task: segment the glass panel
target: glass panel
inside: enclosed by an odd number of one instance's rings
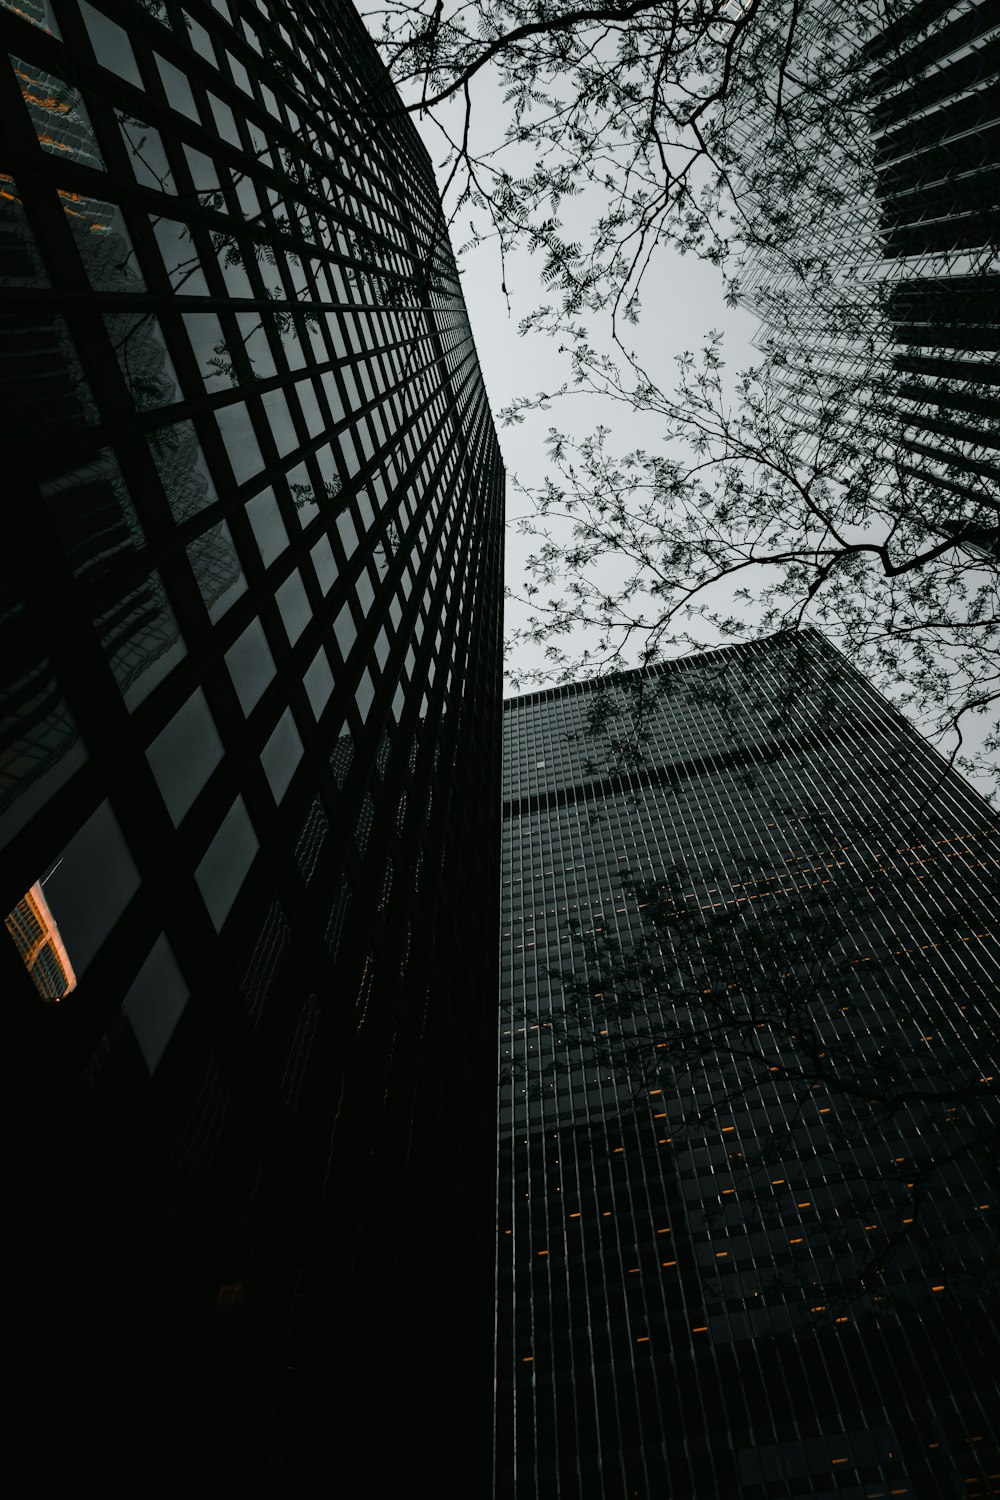
[[[165,270],[175,291],[183,290],[186,295],[207,295],[207,283],[194,249],[189,228],[173,220],[159,219],[152,222],[158,249],[162,258]]]
[[[226,357],[228,352],[218,317],[212,313],[184,314],[182,318],[207,391],[213,391],[230,388],[233,382]]]
[[[155,1071],[189,998],[189,991],[166,937],[161,934],[123,1001],[123,1009],[135,1035],[150,1073]]]
[[[46,152],[101,170],[104,166],[87,112],[79,93],[69,84],[38,66],[11,55],[10,59],[29,115],[37,134],[39,143]]]
[[[275,666],[260,620],[255,618],[226,654],[225,660],[244,713],[248,716],[275,675]]]
[[[174,195],[177,191],[171,167],[159,131],[144,121],[135,118],[123,111],[116,111],[116,116],[127,155],[138,185]]]
[[[276,599],[290,641],[293,645],[302,633],[312,616],[312,610],[301,577],[295,570],[282,586],[277,590]]]
[[[214,412],[216,417],[230,463],[237,483],[242,483],[261,471],[263,464],[258,443],[245,402],[241,401]]]
[[[283,520],[272,490],[267,489],[247,503],[247,513],[264,565],[268,565],[277,558],[289,543]]]
[[[356,702],[362,722],[366,720],[374,699],[374,688],[371,676],[367,667],[362,674],[356,694]]]
[[[313,712],[318,720],[329,699],[333,686],[333,675],[328,662],[325,651],[321,648],[305,674],[304,683]]]
[[[221,522],[191,544],[187,550],[198,585],[212,621],[216,623],[246,589],[246,583],[227,523]]]
[[[149,747],[146,755],[174,825],[178,826],[223,756],[223,746],[202,689],[198,687]]]
[[[186,648],[160,578],[153,572],[118,602],[112,609],[97,617],[95,623],[105,652],[126,706],[133,711],[186,655]]]
[[[164,491],[174,517],[178,524],[188,520],[217,499],[216,491],[208,473],[193,423],[185,421],[160,428],[149,434],[148,441]]]
[[[337,577],[337,568],[328,536],[322,536],[311,550],[312,561],[323,593],[327,593]]]
[[[281,390],[274,390],[263,394],[262,399],[266,417],[279,455],[283,456],[299,448],[299,440],[296,434],[285,396]]]
[[[139,88],[144,87],[127,34],[122,28],[95,9],[84,0],[80,0],[80,8],[98,63],[116,74],[121,78]]]
[[[129,393],[138,411],[150,411],[179,399],[178,381],[156,320],[149,314],[133,315],[118,313],[105,318],[108,335]]]
[[[172,109],[186,115],[196,123],[200,123],[193,95],[188,81],[180,71],[165,59],[154,53],[155,61],[161,77],[168,101]]]
[[[276,802],[280,802],[284,795],[302,756],[303,745],[289,708],[282,716],[262,752],[261,759],[263,767]]]
[[[347,727],[338,738],[334,746],[330,759],[331,769],[338,786],[342,788],[353,759],[354,751],[353,739]]]
[[[242,798],[238,796],[194,874],[216,931],[220,931],[233,905],[259,846]]]
[[[335,637],[343,659],[346,661],[357,638],[357,632],[349,603],[345,603],[336,617],[334,628]]]

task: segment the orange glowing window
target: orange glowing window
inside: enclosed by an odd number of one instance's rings
[[[649,1342],[649,1336],[639,1336],[636,1338],[636,1342]]]
[[[653,1089],[649,1091],[650,1095],[662,1095],[662,1089],[658,1088],[657,1089]]]
[[[668,1268],[676,1266],[677,1263],[675,1259],[661,1263],[663,1267]]]
[[[700,1325],[702,1326],[693,1327],[691,1332],[699,1332],[708,1331],[708,1325]]]
[[[522,1362],[533,1362],[533,1356],[526,1356],[522,1358]]]
[[[727,1258],[729,1253],[730,1252],[715,1252],[715,1258]]]
[[[845,1323],[850,1320],[847,1315],[836,1318],[835,1321],[837,1323]]]
[[[614,1148],[614,1154],[622,1153],[624,1151],[624,1147]]]
[[[638,1274],[640,1269],[641,1268],[636,1267],[636,1268],[628,1268],[628,1274]]]
[[[729,1125],[731,1126],[722,1127],[722,1133],[727,1133],[735,1131],[735,1126]]]
[[[573,1212],[568,1215],[572,1218],[577,1218],[581,1217],[580,1212]]]
[[[802,1208],[812,1206],[810,1199],[802,1202],[797,1203],[796,1207]]]
[[[944,1284],[932,1286],[931,1290],[935,1292],[943,1291],[945,1288]]]
[[[59,1001],[75,990],[77,979],[57,925],[40,884],[36,882],[5,918],[5,925],[39,994],[47,1001]]]
[[[669,1227],[663,1228],[657,1230],[657,1234],[665,1234],[671,1232]]]
[[[550,1253],[546,1250],[541,1250],[536,1253],[540,1256],[546,1256]]]
[[[789,1240],[789,1244],[796,1244],[803,1243],[803,1237],[798,1237]]]
[[[602,1216],[606,1217],[611,1216],[611,1211],[603,1211]]]

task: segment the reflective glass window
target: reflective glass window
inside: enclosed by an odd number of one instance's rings
[[[146,755],[175,827],[179,824],[223,756],[223,747],[202,688],[197,688],[148,748]]]
[[[240,401],[216,411],[216,417],[230,463],[237,483],[243,483],[262,469],[262,460],[258,443],[245,402]]]
[[[149,1072],[154,1072],[164,1052],[189,998],[189,991],[166,937],[161,933],[123,1001],[123,1009],[135,1035]]]
[[[374,699],[374,686],[369,671],[365,669],[361,677],[356,694],[356,703],[362,722],[366,720]]]
[[[333,676],[325,651],[322,647],[317,653],[304,676],[304,684],[314,715],[319,718],[329,699],[333,686]]]
[[[275,802],[280,802],[291,780],[303,753],[303,745],[289,708],[282,716],[264,748],[261,759]]]
[[[311,549],[312,560],[323,594],[327,593],[337,577],[337,569],[330,542],[328,537],[324,534]]]
[[[287,547],[288,537],[273,491],[267,489],[247,503],[247,513],[264,565],[269,565]]]
[[[301,577],[296,570],[276,592],[277,602],[289,639],[292,644],[298,639],[311,617],[311,607]]]
[[[216,931],[221,929],[233,905],[259,846],[242,798],[238,796],[194,874]]]
[[[211,528],[189,546],[188,555],[203,599],[213,622],[218,621],[246,589],[246,583],[227,523],[223,522]]]
[[[80,9],[99,64],[138,88],[144,87],[126,31],[89,4],[81,0]]]
[[[245,715],[250,713],[275,675],[275,666],[260,620],[255,618],[225,655],[225,661]]]
[[[138,706],[187,654],[186,647],[159,576],[154,572],[120,599],[113,608],[96,618],[95,623],[106,655],[126,706],[131,710]]]

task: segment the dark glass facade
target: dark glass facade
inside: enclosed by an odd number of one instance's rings
[[[991,809],[814,630],[597,681],[533,693],[505,702],[496,1472],[497,1500],[662,1500],[772,1500],[830,1494],[855,1500],[993,1495],[1000,1490],[1000,1434],[996,1354],[998,1243],[995,1157],[1000,907],[997,818]],[[670,1061],[683,1022],[702,1013],[692,995],[733,992],[772,999],[767,1029],[727,1023],[683,1065]],[[660,968],[637,981],[641,1003],[623,1006],[621,974],[598,949],[608,942],[626,955],[649,937],[650,886],[680,870],[673,924],[652,931]],[[891,1069],[895,1088],[945,1092],[944,1104],[876,1108],[865,1092]],[[774,1004],[802,1004],[814,1030],[808,1068],[775,1023]],[[710,934],[730,934],[725,963]]]
[[[335,0],[290,7],[254,0],[5,0],[0,19],[10,58],[0,101],[0,366],[6,422],[2,598],[4,697],[0,782],[3,988],[24,1101],[13,1203],[21,1230],[15,1282],[26,1319],[14,1356],[26,1409],[17,1421],[39,1491],[176,1493],[179,1481],[257,1482],[309,1495],[358,1466],[416,1496],[439,1473],[442,1444],[473,1493],[488,1483],[493,1024],[499,771],[503,468],[428,158],[352,8]]]
[[[800,178],[789,177],[770,245],[749,252],[740,277],[744,303],[763,318],[762,342],[775,339],[788,359],[781,376],[790,411],[808,412],[815,382],[849,386],[853,370],[867,378],[866,402],[894,420],[903,486],[930,483],[945,530],[970,529],[979,548],[996,549],[1000,348],[996,311],[1000,285],[1000,73],[994,7],[982,0],[906,0],[883,6],[860,1],[801,14],[794,33],[795,67],[822,79],[819,96],[832,101],[813,113],[789,90],[798,157],[806,166]],[[746,158],[748,187],[771,170],[756,107],[735,109],[732,128]]]

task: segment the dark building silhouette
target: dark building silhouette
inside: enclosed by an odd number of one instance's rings
[[[0,579],[4,696],[0,750],[0,876],[6,925],[0,968],[23,1108],[10,1209],[17,1226],[16,1461],[36,1494],[172,1494],[182,1488],[312,1495],[361,1472],[374,1493],[437,1494],[443,1468],[470,1495],[488,1488],[493,1068],[503,468],[428,158],[353,10],[336,0],[286,7],[243,0],[17,0],[0,8],[11,63],[0,104],[0,340],[6,501]]]
[[[994,812],[816,631],[808,631],[590,682],[531,693],[505,702],[496,1496],[584,1500],[761,1500],[831,1494],[856,1500],[993,1495],[1000,1486],[997,1365],[998,1215],[995,1172],[1000,834]],[[881,1108],[868,1091],[941,1090],[945,1101]],[[713,1040],[692,1043],[680,1064],[680,1023],[720,1014]],[[798,1047],[777,1019],[801,1016]],[[626,967],[646,942],[646,966]]]
[[[996,311],[1000,294],[1000,80],[995,8],[988,0],[906,0],[886,6],[861,2],[802,13],[794,29],[794,77],[788,80],[786,125],[762,119],[760,102],[748,108],[738,91],[731,124],[750,198],[768,183],[770,238],[747,254],[741,278],[742,300],[762,318],[761,345],[780,347],[787,360],[781,374],[790,411],[801,419],[824,390],[846,390],[857,376],[861,410],[847,399],[845,434],[853,422],[876,423],[898,460],[889,482],[933,499],[936,521],[987,553],[996,550],[1000,469],[1000,340]],[[776,168],[769,129],[778,139],[786,128],[793,144],[785,177]],[[804,75],[815,87],[815,99],[795,85]]]

